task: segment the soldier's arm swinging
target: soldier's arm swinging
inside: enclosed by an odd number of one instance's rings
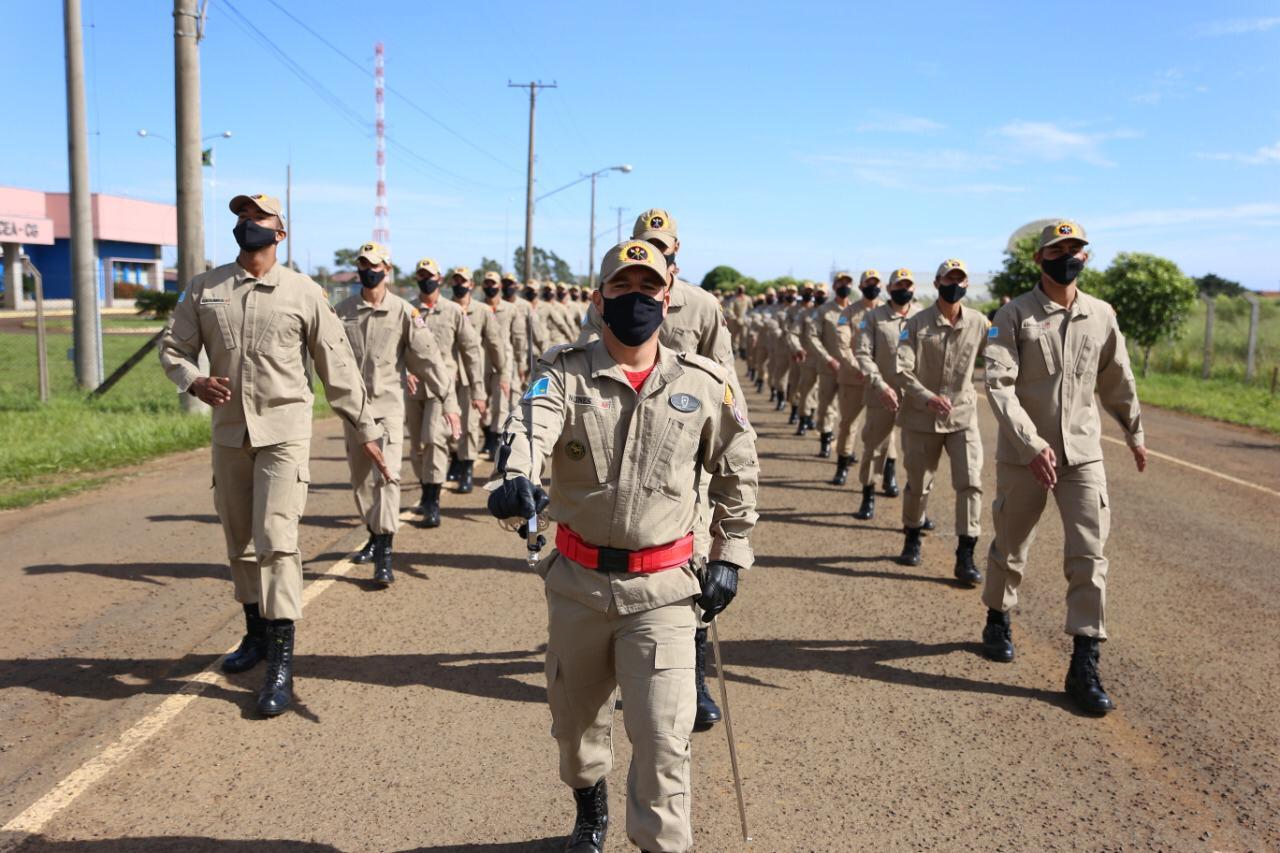
[[[402,342],[402,358],[408,372],[422,382],[429,397],[442,400],[447,396],[452,385],[447,368],[434,338],[424,321],[419,325],[422,318],[406,313],[403,319]]]
[[[1020,464],[1029,464],[1050,445],[1041,436],[1017,396],[1016,385],[1019,373],[1019,353],[1017,341],[1017,318],[1007,306],[998,313],[993,327],[995,335],[989,338],[984,354],[986,358],[985,385],[989,402],[1002,431],[1018,449]]]
[[[1110,333],[1103,345],[1099,356],[1096,386],[1102,408],[1118,422],[1125,434],[1127,444],[1133,454],[1138,471],[1145,471],[1146,464],[1145,437],[1136,385],[1123,335],[1119,328],[1115,316],[1112,312],[1109,318]]]

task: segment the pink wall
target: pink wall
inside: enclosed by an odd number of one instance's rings
[[[91,197],[95,239],[162,245],[176,245],[176,207],[172,205],[94,193]],[[14,216],[47,217],[53,221],[55,236],[61,240],[70,236],[69,193],[48,193],[14,188],[0,187],[0,212]]]

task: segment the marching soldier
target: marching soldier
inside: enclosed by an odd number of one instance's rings
[[[466,317],[480,342],[483,385],[479,396],[473,398],[471,388],[458,387],[459,404],[462,410],[462,434],[457,443],[456,460],[457,493],[468,494],[473,490],[473,470],[476,457],[483,444],[483,424],[487,423],[489,405],[487,387],[493,381],[506,382],[499,378],[507,375],[510,359],[509,346],[505,344],[500,322],[490,307],[471,298],[473,286],[470,270],[465,267],[455,267],[451,276],[453,299]]]
[[[540,292],[540,300],[535,306],[541,313],[547,333],[546,348],[576,341],[580,331],[574,323],[567,310],[556,298],[556,290],[550,282],[543,282]]]
[[[1016,604],[1030,546],[1050,492],[1057,502],[1064,526],[1067,615],[1065,629],[1075,643],[1065,683],[1066,692],[1084,711],[1101,715],[1115,708],[1098,675],[1101,641],[1106,640],[1105,603],[1108,562],[1103,553],[1110,526],[1109,499],[1100,441],[1100,419],[1093,397],[1121,425],[1138,471],[1145,471],[1147,455],[1139,402],[1124,340],[1112,306],[1077,289],[1076,280],[1088,259],[1086,231],[1073,221],[1059,221],[1043,228],[1034,258],[1042,273],[1038,287],[1013,299],[998,311],[987,350],[985,383],[989,401],[998,422],[996,499],[993,504],[994,539],[988,555],[988,574],[982,597],[989,610],[983,637],[984,653],[993,661],[1013,660],[1009,613]]]
[[[834,278],[833,287],[835,297],[834,301],[817,306],[808,327],[807,345],[809,353],[818,367],[818,381],[817,426],[820,436],[819,458],[830,458],[834,436],[835,404],[838,391],[839,357],[839,333],[841,317],[849,302],[849,296],[852,291],[852,276],[846,272],[838,272]]]
[[[863,450],[859,474],[862,487],[862,503],[854,518],[867,521],[874,517],[874,484],[877,470],[883,472],[883,492],[888,497],[898,496],[895,467],[896,452],[895,447],[896,417],[900,404],[896,361],[898,342],[906,322],[920,310],[914,300],[914,280],[910,269],[900,268],[890,275],[889,302],[864,314],[855,337],[854,351],[859,371],[865,376]],[[925,529],[932,528],[925,522]]]
[[[518,389],[522,389],[527,381],[530,367],[530,349],[536,347],[537,331],[532,302],[532,288],[527,298],[520,298],[520,287],[513,273],[503,273],[501,277],[502,298],[515,312],[511,336],[513,351],[515,382],[510,396],[513,403],[519,395]],[[534,339],[529,338],[532,332]]]
[[[504,370],[500,372],[495,365],[491,364],[487,381],[488,391],[488,406],[487,423],[483,428],[484,441],[481,450],[488,455],[491,462],[495,458],[500,433],[509,413],[511,390],[517,377],[515,352],[524,350],[526,330],[523,326],[517,329],[517,310],[502,298],[500,273],[488,270],[483,277],[482,286],[484,302],[496,321],[499,338],[506,353]]]
[[[859,286],[861,299],[851,302],[840,314],[837,327],[837,357],[840,363],[837,372],[840,419],[836,441],[837,453],[837,468],[830,484],[840,486],[846,484],[849,467],[858,460],[854,450],[856,435],[855,427],[864,410],[865,400],[865,378],[859,369],[853,350],[854,331],[860,326],[866,313],[879,306],[880,278],[878,271],[869,268],[860,275]]]
[[[781,411],[787,404],[790,394],[790,385],[793,366],[793,352],[789,337],[789,329],[790,317],[795,309],[796,291],[792,285],[785,286],[780,296],[779,306],[771,318],[769,372],[774,385],[776,410]],[[794,417],[789,421],[794,424]]]
[[[800,350],[798,385],[794,401],[798,407],[799,416],[795,435],[802,436],[816,426],[814,418],[817,402],[817,387],[819,372],[819,359],[811,347],[811,331],[816,313],[826,301],[826,283],[809,284],[811,295],[804,308],[797,316],[795,336]]]
[[[548,603],[547,684],[562,781],[573,789],[578,814],[566,850],[603,852],[608,822],[606,778],[612,766],[611,730],[615,687],[619,687],[634,758],[628,775],[627,834],[632,843],[649,852],[691,850],[690,734],[695,715],[694,602],[713,620],[735,597],[738,573],[754,560],[748,537],[755,522],[758,467],[754,438],[727,371],[713,360],[661,345],[658,334],[672,294],[667,263],[653,244],[634,239],[605,252],[592,305],[603,318],[602,338],[550,350],[540,361],[540,371],[513,414],[504,440],[511,448],[502,481],[493,484],[488,506],[496,518],[527,518],[546,505],[540,486],[542,460],[551,457],[551,517],[557,522],[556,551],[539,564]],[[715,509],[710,560],[701,578],[694,570],[693,531],[699,520],[697,479],[705,475]]]
[[[391,466],[400,467],[405,420],[405,405],[401,385],[402,373],[410,387],[423,392],[424,400],[434,402],[437,413],[441,411],[450,392],[451,376],[421,311],[387,289],[387,277],[393,270],[390,257],[382,246],[372,242],[363,244],[355,262],[362,291],[341,302],[334,311],[341,320],[364,382],[368,408],[382,433],[378,442]],[[400,494],[399,479],[382,478],[362,449],[361,437],[349,423],[344,423],[347,457],[356,507],[370,532],[370,541],[355,560],[363,563],[367,554],[374,564],[373,580],[384,587],[393,582],[392,540],[399,524]]]
[[[419,289],[419,298],[414,307],[419,310],[433,338],[449,376],[449,386],[443,401],[428,399],[424,388],[406,375],[406,420],[410,439],[411,461],[423,486],[419,507],[426,529],[440,526],[440,495],[450,467],[449,442],[459,440],[462,433],[461,404],[482,412],[486,404],[484,399],[482,361],[479,339],[456,303],[441,298],[441,275],[437,264],[432,258],[423,258],[418,262],[415,273]]]
[[[379,445],[384,430],[376,425],[350,345],[322,289],[308,277],[276,263],[276,246],[286,235],[281,205],[275,197],[236,195],[228,205],[237,218],[233,233],[240,250],[236,261],[195,276],[182,292],[159,346],[159,358],[168,377],[182,391],[212,406],[212,460],[215,504],[225,537],[236,599],[243,604],[247,631],[237,650],[223,659],[224,672],[245,672],[265,658],[268,662],[265,682],[257,701],[257,711],[267,717],[283,713],[291,703],[295,623],[301,616],[303,578],[297,533],[307,494],[313,397],[303,353],[309,355],[331,406],[354,430],[364,452],[387,480],[393,479]],[[208,353],[211,375],[201,376],[197,364],[201,349]]]
[[[962,583],[973,586],[983,579],[974,562],[974,550],[980,533],[982,448],[978,425],[973,377],[977,356],[984,352],[990,323],[982,313],[960,305],[968,286],[968,272],[963,260],[949,259],[939,266],[934,282],[939,294],[936,302],[907,321],[897,349],[898,384],[902,391],[898,418],[907,479],[903,503],[904,547],[899,562],[913,567],[921,563],[921,538],[925,524],[928,499],[943,449],[950,459],[952,483],[956,493],[956,534],[958,539],[954,575]]]
[[[803,345],[801,332],[803,317],[812,306],[813,286],[811,282],[803,282],[797,289],[796,299],[785,319],[785,333],[791,359],[787,377],[788,401],[791,405],[788,425],[802,425],[804,421],[799,394],[803,365],[807,357],[807,351]]]
[[[676,260],[680,246],[676,221],[666,210],[654,208],[641,213],[633,226],[633,239],[647,242],[663,256],[668,279],[667,311],[657,336],[663,346],[677,352],[694,353],[714,361],[725,370],[739,408],[745,413],[746,405],[737,380],[731,340],[725,318],[714,295],[679,278]],[[697,702],[694,731],[699,732],[708,730],[721,719],[721,711],[708,690],[705,679],[707,626],[700,623],[695,632],[695,675]],[[708,477],[699,478],[699,517],[694,529],[695,558],[705,560],[711,547],[710,522],[706,492]],[[599,308],[592,300],[578,343],[583,344],[601,336],[604,327]]]
[[[746,352],[745,329],[744,323],[747,312],[752,307],[752,299],[746,293],[745,285],[738,285],[735,289],[734,295],[728,299],[726,315],[733,337],[734,351],[744,359],[748,356]]]

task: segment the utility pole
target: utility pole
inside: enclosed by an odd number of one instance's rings
[[[617,230],[616,245],[622,243],[622,215],[625,209],[622,207],[611,208],[617,212]]]
[[[101,334],[97,275],[94,270],[95,258],[89,176],[81,7],[79,0],[63,0],[67,102],[68,160],[70,189],[69,200],[73,310],[73,342],[76,382],[81,389],[91,390],[102,382]]]
[[[594,290],[596,273],[594,264],[595,254],[595,218],[596,182],[598,173],[592,173],[591,178],[590,228],[588,267],[588,279],[589,289]]]
[[[286,232],[286,267],[293,269],[292,243],[293,224],[291,210],[291,162],[286,166],[286,226],[288,230]]]
[[[529,110],[528,158],[527,167],[526,212],[523,271],[522,272],[523,282],[527,285],[532,277],[534,194],[535,144],[535,122],[536,96],[539,88],[558,88],[557,83],[547,84],[532,81],[527,84],[514,84],[509,81],[508,88],[528,88],[530,101]]]
[[[196,275],[204,271],[202,172],[202,142],[200,128],[200,73],[198,41],[202,37],[203,21],[197,6],[197,0],[174,0],[175,134],[178,234],[178,288],[185,289]],[[209,411],[209,407],[190,394],[183,394],[178,396],[186,414],[201,414]],[[202,351],[200,358],[200,368],[207,371],[207,358]]]

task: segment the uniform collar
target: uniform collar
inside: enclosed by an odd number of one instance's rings
[[[968,324],[975,312],[974,309],[968,308],[968,309],[961,305],[954,326],[947,320],[940,309],[935,303],[928,308],[935,313],[934,321],[934,325],[952,327],[958,329]]]
[[[669,289],[670,297],[670,309],[676,309],[681,308],[689,303],[688,294],[681,288],[693,286],[687,283],[677,279]]]
[[[647,399],[683,372],[678,360],[678,353],[659,343],[657,360],[653,371],[641,390],[640,399]],[[602,338],[598,338],[591,343],[587,352],[593,380],[605,376],[630,387],[630,383],[627,379],[623,370],[611,356]]]
[[[248,281],[252,281],[262,285],[275,288],[280,282],[280,264],[276,263],[271,266],[261,278],[255,277],[241,266],[238,261],[234,263],[236,271],[235,276],[236,285]]]
[[[1089,312],[1084,293],[1077,288],[1077,295],[1070,308],[1065,308],[1051,299],[1038,283],[1032,291],[1045,313],[1053,313],[1059,311],[1065,311],[1074,316],[1087,316]]]
[[[390,306],[390,293],[384,293],[383,299],[375,306],[364,299],[362,295],[357,295],[357,311],[372,311],[376,313],[383,314],[388,313]]]

